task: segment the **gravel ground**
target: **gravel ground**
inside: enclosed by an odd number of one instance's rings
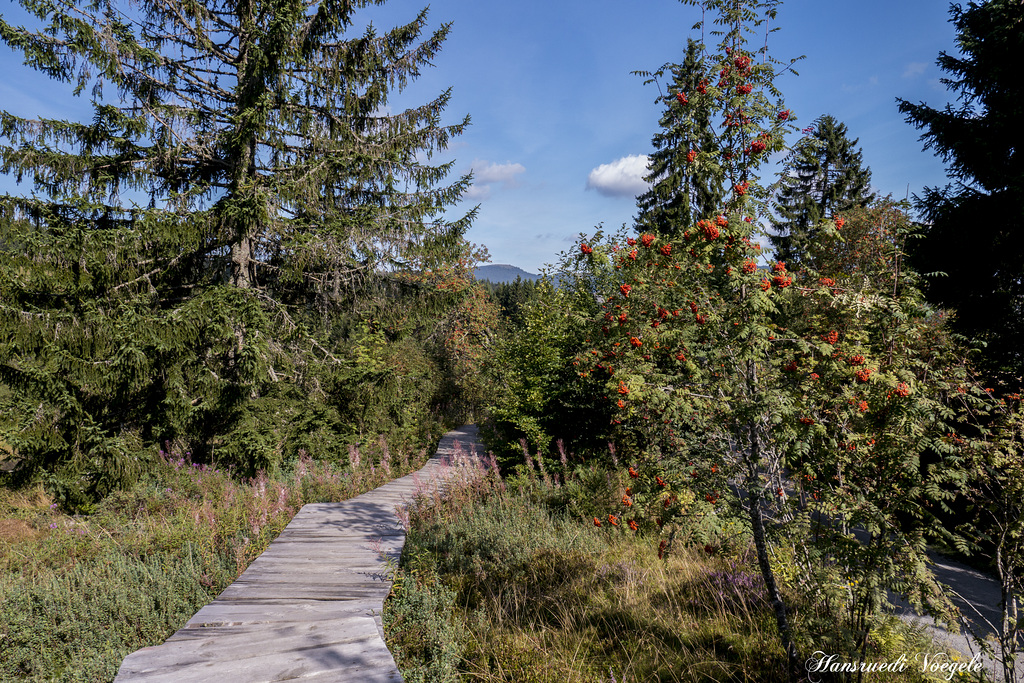
[[[1001,595],[998,580],[966,565],[937,554],[932,556],[934,563],[933,570],[939,581],[951,588],[955,595],[954,602],[960,610],[962,617],[960,633],[952,633],[930,618],[917,615],[904,602],[898,606],[898,612],[902,618],[911,623],[922,626],[935,640],[958,650],[968,659],[981,651],[976,638],[992,637],[1001,619],[1000,605]],[[989,657],[982,657],[985,667],[994,681],[1003,682],[1003,668],[999,662]],[[1024,683],[1024,673],[1018,663],[1016,681]]]

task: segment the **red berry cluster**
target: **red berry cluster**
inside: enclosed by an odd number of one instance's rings
[[[857,380],[861,382],[867,382],[869,378],[873,371],[870,369],[862,369],[855,372]]]
[[[662,255],[667,256],[671,255],[672,244],[666,244],[661,246],[659,250]]]
[[[772,278],[772,282],[777,288],[783,289],[789,286],[793,283],[793,278],[786,274],[778,274]]]
[[[767,145],[765,141],[761,139],[757,139],[752,142],[745,151],[749,155],[756,155],[761,153],[765,151]]]
[[[911,391],[910,386],[906,383],[902,382],[897,385],[896,394],[901,397],[906,397],[910,395]]]
[[[655,236],[648,233],[646,233],[641,236],[640,240],[641,244],[645,247],[649,247],[655,240]]]
[[[802,417],[798,419],[800,423],[809,426],[815,424],[815,420],[813,418],[807,417]]]
[[[691,149],[690,149],[687,154],[686,159],[688,163],[693,163],[695,159],[697,154],[695,150]]]
[[[827,343],[831,345],[835,345],[838,340],[838,334],[834,329],[826,334],[821,335],[821,339]]]
[[[590,255],[593,251],[592,247],[585,243],[582,243],[580,247],[582,253],[586,255]]]
[[[746,274],[750,274],[756,271],[757,266],[753,260],[748,259],[744,263],[742,267],[742,272]]]
[[[628,297],[632,288],[629,284],[622,284],[619,289],[624,297]]]
[[[698,221],[698,226],[706,240],[711,241],[717,239],[720,235],[720,230],[716,224],[709,220]]]
[[[687,105],[688,101],[686,94],[682,92],[678,92],[676,96],[677,102],[682,105]]]
[[[865,364],[865,356],[858,354],[850,357],[848,361],[851,366],[857,366]]]
[[[825,286],[830,287],[835,286],[835,281],[831,278],[825,277],[819,278],[819,283]]]
[[[743,84],[737,87],[737,93],[744,95],[750,94],[752,91],[752,85],[748,83],[749,84]]]

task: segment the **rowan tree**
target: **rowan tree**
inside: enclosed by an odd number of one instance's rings
[[[972,448],[982,416],[991,408],[991,399],[973,375],[967,346],[950,329],[945,315],[924,301],[917,272],[906,265],[906,246],[918,229],[904,206],[888,200],[838,216],[811,245],[809,261],[819,269],[807,269],[796,280],[797,291],[784,312],[786,335],[801,341],[784,360],[784,386],[797,410],[788,427],[791,431],[787,471],[798,497],[788,502],[804,533],[793,535],[806,573],[805,584],[815,599],[846,609],[854,638],[844,645],[864,656],[869,635],[891,591],[907,598],[914,606],[952,622],[955,610],[929,570],[928,542],[938,540],[951,545],[958,541],[948,524],[955,499],[965,491],[972,462]],[[837,566],[848,583],[842,595],[828,593],[822,571]]]
[[[393,296],[409,287],[391,276],[403,267],[429,268],[456,254],[469,216],[450,222],[440,216],[463,192],[469,179],[443,184],[451,162],[432,166],[426,160],[469,123],[442,124],[448,91],[423,105],[386,115],[389,97],[403,89],[438,52],[451,26],[426,34],[426,9],[406,24],[381,34],[372,26],[354,35],[356,12],[382,0],[353,2],[280,0],[118,3],[114,1],[26,0],[21,4],[38,21],[35,27],[13,26],[0,18],[0,37],[43,76],[75,86],[75,94],[89,98],[93,117],[84,122],[0,115],[0,170],[30,184],[33,195],[0,197],[0,339],[0,378],[13,392],[3,408],[17,416],[6,437],[31,471],[47,470],[67,490],[103,491],[133,476],[153,441],[182,438],[198,456],[222,455],[248,469],[280,460],[282,415],[300,413],[302,401],[328,399],[324,389],[344,376],[344,363],[332,337],[332,313],[353,305],[372,282]]]
[[[859,639],[839,645],[862,648],[885,587],[937,610],[948,607],[928,570],[923,539],[937,511],[964,482],[957,420],[972,408],[964,396],[979,397],[959,348],[945,329],[942,315],[923,304],[913,271],[905,267],[904,243],[913,226],[902,211],[887,205],[848,220],[841,215],[817,223],[808,249],[819,272],[806,267],[795,273],[779,260],[762,270],[757,217],[764,215],[768,192],[757,184],[757,172],[768,152],[782,148],[791,117],[771,84],[778,67],[763,48],[747,50],[745,38],[775,15],[772,2],[705,2],[717,14],[723,43],[705,56],[705,83],[685,96],[686,106],[705,108],[721,147],[720,158],[728,190],[717,213],[673,237],[644,232],[620,242],[579,247],[600,271],[606,258],[620,275],[615,289],[606,290],[594,344],[576,359],[585,374],[602,378],[619,437],[635,446],[619,455],[630,460],[631,485],[611,515],[618,526],[661,535],[659,552],[668,552],[685,519],[739,515],[748,528],[792,677],[803,671],[775,556],[812,567],[793,589],[815,598],[822,572],[832,571],[863,582],[863,592],[842,598]],[[866,532],[866,541],[853,534],[854,527]]]
[[[606,255],[620,272],[618,291],[606,292],[596,346],[577,360],[589,372],[605,378],[608,399],[618,411],[614,423],[642,434],[647,453],[642,469],[650,499],[638,506],[629,493],[622,498],[627,511],[661,506],[660,516],[629,520],[650,528],[659,520],[662,528],[687,498],[682,491],[691,482],[701,482],[697,505],[713,507],[726,502],[742,510],[751,528],[759,566],[777,622],[781,643],[792,672],[800,668],[788,608],[770,561],[771,527],[766,520],[777,498],[770,494],[781,486],[783,451],[772,438],[771,428],[788,412],[773,384],[780,370],[772,364],[770,314],[776,309],[775,296],[793,282],[782,266],[773,282],[757,270],[758,248],[754,219],[762,213],[767,194],[757,183],[757,170],[771,153],[783,148],[790,117],[773,82],[780,64],[769,56],[766,47],[750,47],[750,43],[766,45],[764,32],[775,15],[775,3],[746,0],[738,3],[713,0],[699,5],[713,13],[721,42],[714,51],[701,44],[702,58],[691,62],[699,70],[682,81],[696,84],[693,90],[672,94],[680,106],[699,110],[687,119],[710,123],[702,135],[717,141],[706,162],[718,165],[725,191],[717,211],[672,237],[646,232],[588,255]],[[684,445],[687,435],[701,436]]]

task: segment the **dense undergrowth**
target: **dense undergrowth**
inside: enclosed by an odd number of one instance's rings
[[[188,454],[163,451],[150,479],[103,499],[92,516],[64,515],[42,488],[0,492],[0,680],[53,681],[100,681],[113,679],[124,657],[138,648],[161,643],[231,582],[266,548],[303,504],[341,500],[374,488],[391,479],[422,467],[435,445],[436,438],[424,448],[391,451],[386,440],[349,448],[349,464],[344,467],[301,457],[291,472],[241,481],[222,469],[190,462]]]
[[[385,605],[384,620],[389,645],[407,682],[466,680],[568,683],[602,681],[787,681],[786,659],[778,640],[773,617],[747,535],[730,520],[710,516],[683,527],[677,543],[660,560],[656,539],[605,523],[598,529],[589,518],[625,483],[612,469],[584,465],[564,474],[528,471],[503,479],[492,469],[439,498],[424,498],[411,514],[409,535],[392,594]],[[831,602],[801,600],[799,591],[787,590],[787,598],[793,602],[797,638],[803,651],[847,652],[851,644],[849,618]],[[872,661],[896,661],[902,654],[940,650],[924,636],[896,618],[882,616],[876,622],[866,657]],[[903,672],[871,673],[871,681],[920,681],[932,679],[909,669]]]

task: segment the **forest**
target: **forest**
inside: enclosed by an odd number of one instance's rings
[[[648,175],[633,224],[582,234],[542,279],[495,285],[473,277],[487,250],[466,240],[478,209],[456,210],[474,182],[441,156],[466,131],[470,116],[450,118],[451,90],[410,109],[389,106],[441,52],[452,25],[429,30],[426,8],[398,27],[354,29],[368,1],[18,0],[30,23],[0,16],[0,39],[42,77],[71,86],[91,106],[89,120],[29,118],[0,110],[0,169],[20,190],[0,196],[0,673],[4,680],[111,681],[127,653],[161,642],[240,575],[304,504],[347,499],[422,467],[445,431],[475,421],[495,466],[442,497],[425,497],[410,507],[407,543],[383,617],[389,646],[406,681],[608,681],[1019,680],[1021,574],[1024,569],[1024,421],[1021,414],[1024,245],[1023,82],[1009,55],[1024,48],[1024,6],[1013,0],[986,0],[949,8],[959,53],[937,56],[956,106],[898,101],[897,108],[947,166],[949,183],[902,201],[874,192],[869,165],[838,111],[801,123],[776,83],[799,62],[772,51],[778,0],[682,0],[701,12],[679,61],[638,74],[659,96]],[[941,649],[925,630],[899,619],[899,604],[971,636],[996,669],[969,668],[973,653],[952,653],[946,670],[809,672],[815,653],[832,653],[842,661],[883,663]],[[999,619],[975,630],[933,568],[939,553],[986,572],[1000,585]]]

